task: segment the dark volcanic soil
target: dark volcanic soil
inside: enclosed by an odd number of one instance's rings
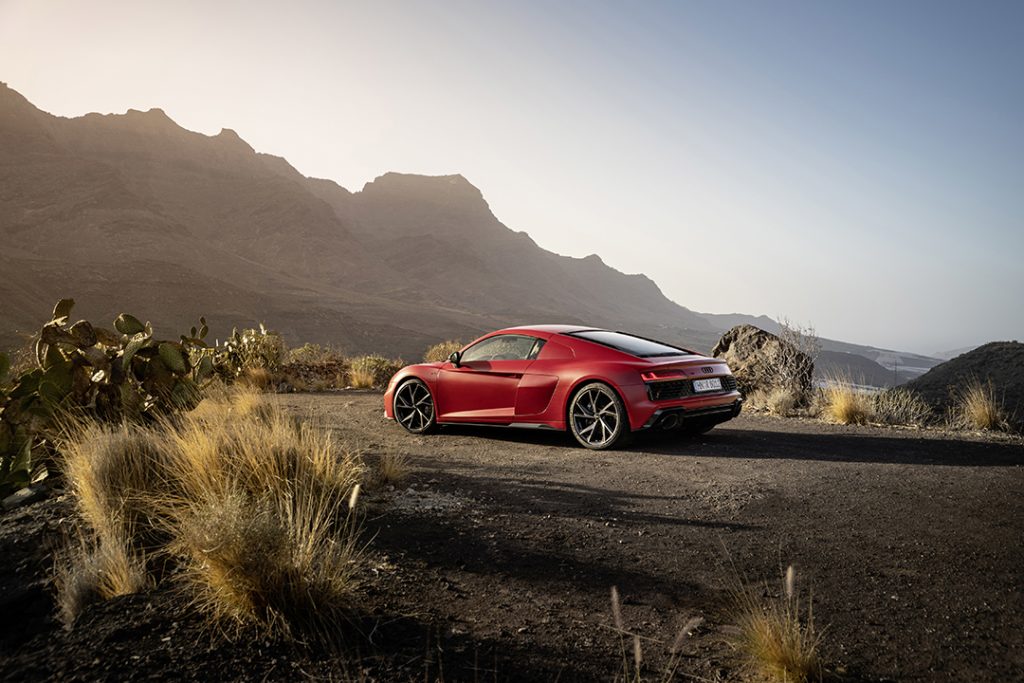
[[[647,672],[656,676],[678,628],[694,614],[706,618],[686,646],[678,671],[707,680],[747,679],[729,645],[729,591],[738,572],[751,579],[769,579],[774,594],[786,563],[796,563],[803,586],[812,589],[816,622],[827,627],[821,650],[837,680],[1011,681],[1024,679],[1024,497],[1024,450],[1020,441],[907,430],[835,427],[819,423],[744,416],[697,439],[640,438],[628,452],[593,453],[573,447],[559,434],[454,427],[434,436],[412,437],[383,420],[377,393],[283,396],[286,407],[325,419],[345,442],[374,458],[386,450],[409,454],[414,470],[407,488],[373,499],[365,526],[374,569],[345,636],[347,664],[335,655],[252,641],[227,645],[168,587],[89,608],[70,633],[52,620],[52,587],[46,579],[68,506],[54,499],[0,517],[0,612],[0,677],[9,680],[183,679],[212,680],[376,679],[381,680],[612,680],[622,668],[618,640],[610,629],[609,588],[619,586],[626,625],[644,637]]]

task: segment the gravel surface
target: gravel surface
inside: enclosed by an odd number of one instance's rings
[[[362,663],[340,666],[336,657],[258,643],[220,644],[188,609],[163,589],[93,608],[70,635],[45,618],[46,567],[51,549],[40,539],[51,538],[66,513],[60,501],[48,500],[0,517],[1,587],[37,618],[27,627],[13,626],[9,606],[3,606],[7,630],[0,634],[0,676],[10,680],[54,677],[83,680],[158,677],[243,680],[313,678],[399,680],[611,680],[623,670],[619,639],[611,628],[610,586],[622,593],[625,626],[643,637],[645,671],[656,681],[679,627],[695,615],[705,620],[683,647],[678,680],[749,680],[730,645],[731,590],[740,579],[769,582],[764,593],[777,595],[786,564],[796,564],[800,587],[813,593],[815,621],[826,628],[821,652],[833,679],[855,681],[1011,681],[1024,679],[1024,497],[1024,448],[1017,438],[825,424],[745,415],[697,438],[646,437],[623,452],[592,452],[577,448],[562,434],[503,429],[447,428],[432,436],[411,436],[383,418],[379,393],[284,395],[276,399],[300,416],[321,420],[371,462],[385,452],[408,455],[412,476],[398,489],[370,494],[365,529],[374,569],[346,642]]]

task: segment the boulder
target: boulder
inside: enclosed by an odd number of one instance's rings
[[[741,391],[745,394],[758,390],[769,391],[776,388],[791,388],[800,396],[807,396],[811,392],[814,367],[813,359],[790,343],[776,335],[751,325],[745,324],[736,326],[725,332],[713,349],[711,355],[726,360],[734,374]]]

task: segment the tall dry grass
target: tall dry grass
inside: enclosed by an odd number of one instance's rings
[[[914,426],[924,426],[932,420],[932,407],[914,392],[903,387],[894,387],[877,393],[873,397],[873,412],[876,420],[889,425]]]
[[[231,631],[251,627],[262,635],[320,642],[331,640],[357,582],[360,551],[354,510],[364,469],[358,457],[340,448],[321,425],[291,419],[253,389],[218,389],[195,410],[151,428],[89,425],[69,440],[66,470],[81,517],[93,539],[88,544],[105,554],[79,554],[79,570],[61,584],[69,620],[85,601],[74,595],[112,595],[102,577],[118,573],[89,570],[90,562],[114,568],[139,566],[134,558],[157,555],[181,569],[172,576],[193,595],[196,604],[217,624]]]
[[[952,409],[952,420],[955,426],[968,429],[987,430],[1001,430],[1007,427],[1007,415],[1001,400],[997,397],[995,388],[991,380],[984,382],[975,377],[970,380],[955,394]]]
[[[134,550],[127,538],[90,538],[82,536],[59,558],[56,567],[57,604],[61,620],[66,628],[70,629],[79,613],[87,606],[116,597],[140,592],[150,587],[153,582],[147,571],[145,559]]]
[[[733,643],[745,657],[750,668],[764,679],[781,683],[805,683],[822,680],[822,671],[818,651],[821,633],[815,628],[811,598],[803,603],[797,591],[795,569],[791,564],[784,575],[782,596],[775,598],[766,598],[766,586],[751,586],[738,581],[733,591],[737,632]]]
[[[856,386],[848,376],[842,375],[835,375],[826,380],[826,384],[822,391],[822,397],[823,401],[822,414],[827,420],[841,424],[865,425],[872,419],[874,412],[872,395]]]
[[[643,640],[648,640],[648,647],[655,645],[666,645],[664,641],[643,637],[627,628],[622,612],[622,602],[617,586],[611,586],[612,630],[616,633],[620,649],[621,667],[613,680],[634,683],[657,680],[667,683],[676,679],[679,668],[685,655],[684,648],[690,636],[704,621],[703,617],[695,616],[688,619],[676,633],[668,648],[668,656],[661,670],[654,669],[646,659]],[[684,674],[688,679],[694,677]]]

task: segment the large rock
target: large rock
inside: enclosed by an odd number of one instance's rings
[[[744,324],[733,327],[724,334],[712,350],[712,355],[726,360],[735,375],[741,391],[746,394],[756,390],[769,390],[779,387],[792,389],[802,396],[808,395],[812,387],[814,364],[811,357],[776,335],[751,325]]]

